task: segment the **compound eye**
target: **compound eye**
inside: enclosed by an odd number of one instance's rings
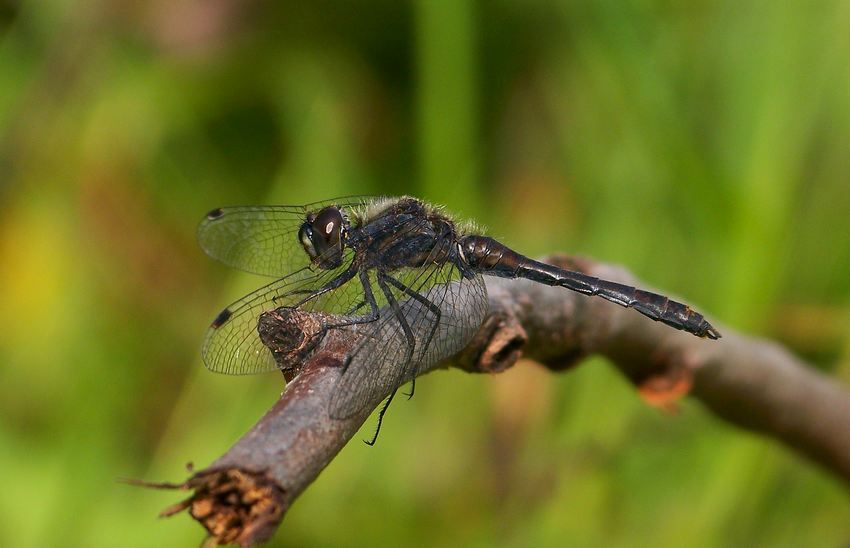
[[[313,222],[314,234],[317,234],[324,240],[328,247],[335,247],[339,244],[343,221],[341,212],[335,207],[331,206],[320,211]]]
[[[312,226],[308,223],[304,223],[299,230],[299,239],[302,246],[308,255],[312,260],[316,258],[318,254],[313,239],[313,231]]]
[[[342,214],[338,208],[331,206],[323,209],[314,217],[310,216],[302,227],[299,237],[305,249],[310,256],[314,264],[323,269],[331,269],[340,266],[343,260],[343,246],[342,236],[344,228],[343,224],[344,220]]]

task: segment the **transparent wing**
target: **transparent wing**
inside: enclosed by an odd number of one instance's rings
[[[445,263],[393,272],[386,275],[382,289],[378,278],[383,275],[374,272],[369,275],[381,311],[379,320],[361,330],[361,339],[351,355],[346,369],[338,382],[330,404],[331,417],[346,418],[365,408],[377,405],[373,395],[391,392],[420,373],[465,347],[483,321],[488,309],[486,290],[481,276],[464,277],[454,264]],[[447,240],[438,243],[431,255],[436,257],[441,247],[455,244]],[[390,299],[395,300],[399,307],[395,311]],[[412,349],[408,331],[413,333]]]
[[[281,277],[310,264],[309,258],[298,240],[298,230],[308,214],[330,205],[337,205],[345,211],[362,205],[375,198],[361,196],[341,198],[297,206],[241,206],[220,208],[210,212],[198,227],[198,240],[200,245],[208,255],[232,267],[249,272],[266,276]]]
[[[206,334],[202,349],[203,360],[207,368],[215,372],[236,375],[241,375],[272,371],[278,368],[271,352],[261,341],[257,330],[259,317],[264,312],[287,306],[292,307],[297,306],[303,310],[324,312],[335,315],[344,315],[359,305],[363,298],[362,286],[355,276],[335,289],[313,298],[309,298],[313,292],[348,274],[354,253],[347,249],[341,266],[331,270],[314,270],[303,268],[285,277],[268,284],[233,303],[222,311],[212,323]]]

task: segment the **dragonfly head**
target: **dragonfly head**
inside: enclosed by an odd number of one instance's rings
[[[321,210],[316,214],[309,214],[299,230],[299,241],[314,264],[323,269],[332,269],[342,265],[343,239],[345,228],[344,218],[339,208],[331,205]]]

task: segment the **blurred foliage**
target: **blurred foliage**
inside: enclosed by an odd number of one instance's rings
[[[762,2],[438,0],[411,4],[386,0],[312,3],[217,0],[42,2],[0,3],[0,312],[0,468],[6,477],[0,504],[0,546],[195,546],[203,532],[186,515],[158,522],[154,515],[180,495],[121,486],[115,478],[182,479],[184,461],[208,464],[256,420],[283,388],[277,377],[224,378],[204,371],[198,353],[201,336],[217,310],[263,281],[235,274],[205,258],[194,242],[195,223],[213,206],[240,203],[296,203],[355,193],[416,194],[490,226],[490,233],[533,255],[562,250],[625,264],[648,283],[680,295],[728,326],[775,338],[846,383],[850,377],[850,4],[841,0]],[[290,510],[273,545],[689,545],[838,546],[850,541],[850,503],[839,481],[774,442],[726,426],[690,401],[673,417],[649,408],[607,364],[594,358],[570,374],[552,375],[529,363],[492,379],[446,371],[423,378],[412,401],[393,405],[376,448],[352,442]]]

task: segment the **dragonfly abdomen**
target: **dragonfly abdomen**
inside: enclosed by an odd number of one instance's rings
[[[519,276],[520,265],[528,259],[492,238],[478,235],[470,235],[462,238],[460,242],[463,260],[473,269],[483,274],[509,278],[515,278]]]
[[[604,280],[599,280],[596,293],[606,299],[625,307],[632,308],[655,321],[659,321],[677,329],[683,330],[701,337],[707,337],[713,339],[719,339],[720,335],[703,316],[686,305],[670,299],[665,296],[621,284]]]
[[[508,278],[524,278],[547,285],[563,287],[590,296],[596,295],[627,308],[631,308],[654,320],[701,337],[717,339],[721,336],[703,316],[685,305],[658,294],[615,282],[604,280],[578,272],[563,269],[525,257],[490,237],[471,235],[460,240],[463,255],[470,267],[484,274]]]

